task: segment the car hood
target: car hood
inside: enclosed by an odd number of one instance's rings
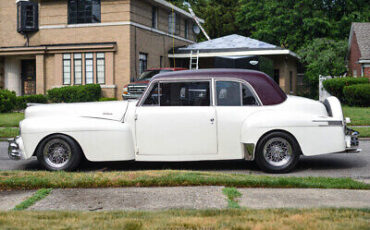
[[[73,116],[94,118],[103,119],[115,120],[119,121],[122,120],[127,109],[129,101],[112,101],[110,102],[98,102],[76,103],[68,103],[39,105],[35,105],[27,108],[25,112],[25,118],[39,117],[60,116]]]

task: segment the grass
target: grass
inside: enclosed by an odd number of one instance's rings
[[[206,186],[215,185],[229,187],[253,187],[284,188],[327,188],[350,189],[361,189],[370,190],[370,185],[347,178],[303,177],[283,177],[236,174],[231,174],[208,172],[185,171],[173,170],[155,170],[151,171],[112,172],[85,172],[79,173],[57,172],[33,171],[0,171],[0,190],[38,189],[43,188],[92,188],[115,187],[129,187],[182,186]]]
[[[0,127],[17,127],[19,126],[19,122],[24,119],[24,113],[0,113]]]
[[[41,200],[47,196],[48,196],[52,189],[48,189],[42,188],[44,189],[39,189],[39,190],[35,192],[35,194],[26,200],[19,204],[13,209],[15,210],[24,210],[36,203],[37,201]]]
[[[354,107],[344,106],[343,108],[343,112],[345,117],[349,117],[351,118],[351,122],[350,125],[357,126],[362,126],[369,125],[370,127],[370,107]]]
[[[238,203],[237,198],[241,197],[243,195],[234,187],[224,187],[222,191],[224,195],[226,195],[228,199],[228,207],[231,208],[240,208],[239,204]]]
[[[280,229],[300,229],[304,230],[319,229],[331,230],[334,229],[369,229],[370,213],[369,209],[283,209],[261,210],[237,209],[230,209],[226,210],[175,210],[151,212],[147,211],[121,211],[99,212],[77,212],[55,211],[20,211],[0,212],[0,229],[45,229],[53,230],[56,229],[93,229],[106,230],[125,229],[129,230],[152,229]]]
[[[360,133],[359,137],[370,137],[370,127],[349,127],[359,132]]]
[[[14,137],[18,135],[19,135],[19,128],[14,128],[6,127],[4,128],[0,127],[0,138],[9,138]]]

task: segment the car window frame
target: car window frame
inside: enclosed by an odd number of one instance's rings
[[[150,94],[157,83],[159,85],[158,89],[160,89],[160,84],[163,83],[179,83],[192,82],[190,83],[199,82],[208,82],[209,84],[209,88],[210,92],[209,94],[210,104],[208,107],[210,107],[214,106],[214,93],[213,91],[214,87],[214,83],[212,79],[213,78],[196,78],[192,79],[186,78],[178,78],[174,79],[164,79],[156,80],[152,81],[142,96],[137,104],[138,107],[167,107],[165,108],[172,107],[206,107],[208,106],[161,106],[160,103],[160,96],[158,99],[158,105],[154,105],[148,106],[150,105],[144,105],[145,102],[147,98]]]

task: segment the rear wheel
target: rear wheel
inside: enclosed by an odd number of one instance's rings
[[[42,166],[51,171],[59,171],[63,170],[67,171],[71,171],[77,168],[81,160],[82,152],[80,148],[76,142],[71,138],[67,136],[57,134],[59,135],[54,135],[47,138],[42,142],[38,150],[37,155],[38,160]]]
[[[286,133],[282,132],[273,132],[263,137],[260,141],[257,147],[256,152],[256,162],[263,171],[275,173],[285,173],[291,171],[295,166],[298,162],[300,154],[300,149],[298,144],[294,138],[290,135]]]

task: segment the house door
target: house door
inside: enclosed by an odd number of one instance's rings
[[[29,95],[36,94],[36,64],[35,60],[22,60],[21,65],[22,70],[21,74],[22,82],[22,95]]]

